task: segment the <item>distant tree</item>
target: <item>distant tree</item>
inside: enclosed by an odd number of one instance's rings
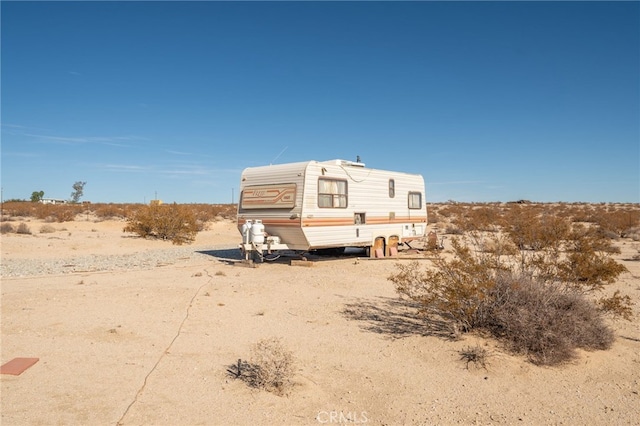
[[[31,202],[39,202],[43,199],[44,195],[44,191],[33,191],[31,197]]]
[[[72,187],[75,191],[71,193],[71,202],[74,203],[78,203],[80,199],[83,195],[83,190],[86,183],[81,181],[76,181]]]

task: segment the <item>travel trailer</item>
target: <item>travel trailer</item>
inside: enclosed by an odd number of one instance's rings
[[[237,219],[237,225],[242,237],[240,248],[246,260],[259,262],[276,258],[285,251],[292,251],[302,255],[307,252],[339,254],[349,247],[359,247],[366,250],[366,255],[372,257],[383,257],[397,254],[398,246],[425,237],[427,218],[424,181],[422,175],[366,168],[364,163],[337,159],[329,161],[310,161],[248,168],[243,171],[241,177]]]

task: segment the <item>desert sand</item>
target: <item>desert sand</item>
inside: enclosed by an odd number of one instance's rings
[[[303,425],[336,424],[408,425],[501,424],[544,425],[640,425],[640,330],[639,326],[640,262],[627,260],[637,251],[638,242],[620,240],[621,254],[614,256],[630,270],[606,291],[620,290],[636,301],[634,321],[610,320],[617,339],[609,351],[580,352],[576,361],[557,367],[539,367],[502,349],[498,343],[471,333],[454,340],[447,329],[432,330],[414,318],[414,309],[399,299],[389,278],[396,264],[410,259],[365,259],[354,256],[313,260],[310,267],[292,265],[284,259],[253,268],[240,266],[236,248],[241,239],[233,221],[216,221],[188,247],[200,255],[133,269],[92,272],[72,269],[74,257],[138,253],[175,247],[170,242],[138,239],[122,232],[124,221],[54,223],[55,233],[38,233],[43,222],[29,221],[33,235],[5,234],[1,237],[2,263],[18,259],[67,259],[69,272],[19,277],[1,277],[1,364],[21,356],[40,360],[20,375],[1,374],[1,425]],[[250,387],[227,371],[240,359],[247,359],[253,344],[266,337],[279,337],[296,359],[294,385],[285,396]],[[490,350],[486,368],[462,362],[459,350],[477,345]]]

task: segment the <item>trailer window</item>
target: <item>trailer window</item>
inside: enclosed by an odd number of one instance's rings
[[[394,198],[395,196],[395,180],[393,179],[389,179],[389,196],[390,198]]]
[[[421,209],[422,207],[422,193],[418,192],[410,192],[408,196],[408,205],[409,209]]]
[[[318,206],[322,208],[347,208],[347,182],[343,180],[330,179],[320,178],[318,181]]]

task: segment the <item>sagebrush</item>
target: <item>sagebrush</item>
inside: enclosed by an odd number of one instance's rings
[[[631,299],[616,292],[613,296],[595,301],[588,295],[614,282],[627,269],[610,257],[618,251],[612,244],[609,232],[604,232],[597,220],[603,215],[580,211],[590,223],[576,222],[576,211],[561,210],[562,214],[552,215],[543,207],[530,208],[517,204],[490,213],[486,208],[471,207],[473,214],[456,205],[447,208],[444,215],[466,232],[451,239],[451,256],[436,255],[431,268],[423,268],[416,262],[397,265],[396,273],[389,277],[399,294],[419,303],[419,314],[446,320],[457,331],[484,330],[501,339],[515,352],[525,354],[536,364],[554,365],[565,362],[575,357],[575,349],[607,349],[613,341],[613,334],[604,321],[603,314],[613,314],[627,319],[631,318]],[[623,214],[618,229],[636,226],[635,216]]]

